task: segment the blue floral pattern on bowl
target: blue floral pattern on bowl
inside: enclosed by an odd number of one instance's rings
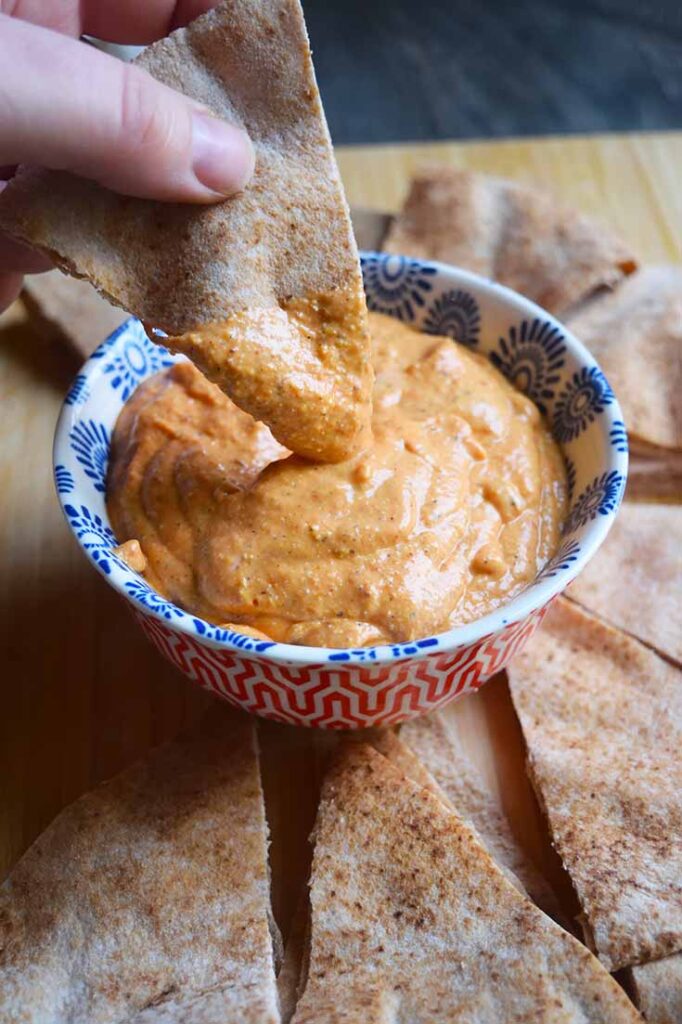
[[[480,310],[476,299],[468,292],[462,289],[452,289],[437,297],[429,306],[424,318],[422,329],[429,334],[448,336],[465,345],[472,347],[477,345],[480,328]]]
[[[572,440],[585,430],[590,423],[614,400],[614,395],[602,371],[596,366],[582,368],[574,374],[558,395],[551,424],[553,436],[560,443]]]
[[[489,353],[490,360],[511,383],[531,399],[546,416],[548,409],[548,404],[554,400],[557,386],[562,379],[561,372],[565,364],[565,347],[563,335],[558,325],[547,320],[536,318],[531,321],[525,320],[511,326],[506,336],[499,338],[497,349]]]
[[[92,480],[97,491],[104,494],[106,487],[106,474],[108,465],[110,441],[110,434],[105,425],[100,422],[90,419],[76,422],[71,430],[70,439],[70,446],[78,462],[84,469],[86,476]]]
[[[371,310],[391,315],[408,322],[414,322],[417,311],[424,308],[428,297],[433,289],[433,278],[437,272],[435,267],[421,261],[400,256],[390,256],[375,254],[362,255],[361,261],[368,305]]]
[[[421,329],[454,336],[489,358],[516,386],[534,400],[553,425],[566,462],[570,505],[561,547],[540,572],[532,585],[501,609],[472,624],[409,643],[343,650],[298,647],[265,641],[198,619],[161,596],[112,552],[117,543],[108,521],[104,496],[111,434],[123,403],[138,383],[176,360],[166,350],[149,341],[141,324],[132,318],[118,328],[87,362],[65,401],[55,440],[55,479],[65,515],[82,548],[101,573],[145,615],[208,647],[254,655],[265,652],[271,665],[309,666],[312,662],[345,670],[353,666],[380,666],[448,652],[536,616],[552,597],[563,590],[604,539],[621,500],[627,471],[627,437],[618,403],[591,355],[549,314],[507,289],[455,268],[415,259],[366,252],[361,259],[369,308],[389,313]]]
[[[127,400],[140,382],[164,368],[172,365],[174,359],[165,347],[151,344],[141,323],[133,320],[122,324],[94,354],[93,358],[103,360],[103,368],[113,390],[119,391],[123,402]]]

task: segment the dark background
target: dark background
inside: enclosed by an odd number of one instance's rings
[[[591,132],[671,129],[682,128],[682,0],[520,0],[303,0],[319,83],[335,144]]]

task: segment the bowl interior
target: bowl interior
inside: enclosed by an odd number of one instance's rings
[[[426,332],[451,337],[487,356],[499,371],[534,401],[545,415],[566,462],[570,491],[569,511],[560,548],[528,588],[495,611],[470,624],[412,642],[352,650],[303,647],[257,640],[207,623],[167,601],[111,552],[116,543],[104,502],[110,438],[120,409],[140,382],[176,360],[166,350],[149,341],[139,321],[130,318],[101,344],[79,373],[65,399],[55,438],[54,467],[56,486],[66,518],[86,554],[114,587],[146,612],[212,646],[223,646],[293,664],[380,663],[469,644],[529,615],[566,587],[604,540],[621,501],[627,473],[628,450],[627,437],[619,405],[601,370],[586,349],[544,310],[510,290],[472,274],[440,264],[398,256],[363,253],[362,266],[369,308],[401,319]]]

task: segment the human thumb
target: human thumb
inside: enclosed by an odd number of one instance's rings
[[[117,192],[157,200],[211,203],[239,191],[250,179],[254,165],[253,147],[243,129],[220,119],[187,97],[162,84],[138,66],[126,64],[77,41],[37,26],[0,14],[0,115],[0,166],[24,163],[66,170],[93,179]]]

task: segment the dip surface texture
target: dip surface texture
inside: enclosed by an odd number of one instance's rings
[[[375,374],[372,442],[350,460],[333,464],[313,463],[290,453],[188,362],[177,365],[141,385],[121,413],[114,434],[108,493],[109,511],[119,542],[138,539],[146,562],[145,576],[151,585],[179,605],[211,621],[285,642],[335,647],[413,640],[468,622],[489,612],[527,585],[557,548],[568,497],[563,459],[533,402],[515,390],[485,359],[449,339],[420,334],[390,317],[370,314]]]

